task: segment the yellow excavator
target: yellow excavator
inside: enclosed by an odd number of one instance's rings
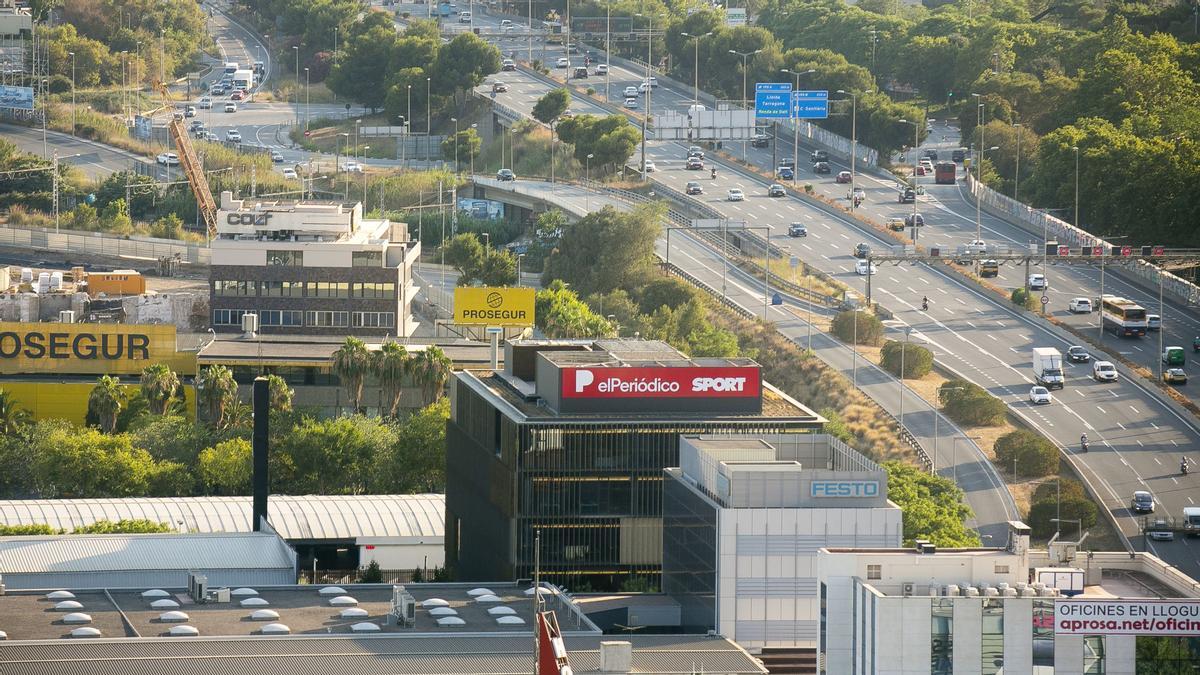
[[[168,132],[176,148],[181,167],[193,192],[198,205],[200,214],[207,228],[209,239],[215,238],[217,207],[201,163],[190,141],[182,117],[173,113],[168,125]],[[160,109],[173,110],[170,94],[166,86],[160,82],[155,82],[155,87],[162,99],[163,105]]]

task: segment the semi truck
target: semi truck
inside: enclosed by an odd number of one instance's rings
[[[1054,348],[1033,348],[1033,370],[1036,383],[1050,389],[1062,389],[1065,385],[1065,379],[1061,352]]]

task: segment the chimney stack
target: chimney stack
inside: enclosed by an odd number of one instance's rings
[[[253,427],[252,448],[253,452],[252,501],[252,525],[254,532],[263,530],[262,521],[267,518],[268,508],[269,475],[268,464],[269,442],[269,415],[270,409],[269,382],[266,377],[260,376],[253,381]]]

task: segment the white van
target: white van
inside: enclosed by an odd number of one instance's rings
[[[1113,363],[1108,361],[1101,360],[1093,362],[1093,378],[1097,381],[1116,381],[1118,378],[1118,373]]]

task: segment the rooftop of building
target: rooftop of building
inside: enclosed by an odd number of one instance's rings
[[[311,585],[234,589],[230,602],[195,603],[184,589],[83,590],[59,589],[9,592],[0,597],[0,630],[7,632],[9,640],[55,640],[69,637],[72,630],[83,625],[99,629],[102,637],[167,637],[172,626],[191,625],[204,637],[248,637],[262,634],[262,626],[277,622],[288,626],[292,635],[352,634],[352,625],[366,621],[378,625],[382,634],[411,635],[520,633],[530,631],[533,624],[533,603],[529,584],[501,583],[482,584],[436,583],[404,586],[417,602],[416,621],[412,626],[396,626],[386,620],[392,607],[393,586],[385,584],[351,584],[336,587]],[[597,634],[600,630],[579,611],[567,596],[555,593],[544,595],[548,609],[555,609],[564,633]],[[68,590],[82,607],[68,610],[87,614],[92,620],[82,625],[63,622],[64,612],[54,610],[59,600],[46,597],[56,590]],[[455,626],[439,625],[439,615],[429,613],[433,607],[423,607],[426,601],[443,601],[464,624]],[[144,591],[167,591],[166,599],[179,603],[177,608],[153,608],[151,603],[165,598],[143,596]],[[162,621],[161,616],[167,611],[180,611],[188,615],[185,621]],[[259,620],[250,617],[257,610],[273,610],[279,617]],[[363,610],[366,615],[342,616],[347,608]],[[475,596],[468,593],[483,588],[493,593]],[[352,604],[339,605],[343,598],[352,598]],[[248,599],[258,604],[242,606]]]
[[[349,203],[334,201],[302,200],[240,199],[226,190],[220,194],[220,212],[225,215],[218,218],[218,237],[213,243],[223,247],[235,242],[264,241],[353,245],[382,244],[390,243],[416,245],[408,240],[407,226],[387,219],[365,219],[361,202]]]
[[[329,367],[333,355],[345,342],[345,336],[292,335],[259,333],[252,339],[233,334],[219,335],[214,339],[208,335],[197,357],[201,365],[215,364],[234,365],[266,363],[305,366]],[[490,362],[490,348],[487,343],[458,339],[421,339],[398,340],[410,352],[422,351],[429,345],[439,346],[456,368],[487,366]],[[378,337],[367,336],[362,338],[369,349],[378,349],[384,341]]]
[[[445,496],[440,494],[410,495],[271,495],[269,501],[268,520],[279,535],[287,540],[352,540],[364,537],[401,537],[432,538],[444,536]],[[70,531],[104,520],[143,519],[171,525],[183,533],[251,532],[252,497],[247,496],[206,496],[173,498],[42,499],[0,501],[0,525],[46,524],[57,529]]]
[[[250,672],[260,675],[294,675],[298,673],[354,673],[358,675],[439,675],[485,673],[496,675],[526,675],[533,671],[533,642],[528,632],[518,635],[459,635],[429,636],[416,641],[393,635],[370,637],[273,637],[269,639],[239,638],[212,639],[208,638],[82,641],[78,640],[34,643],[0,643],[0,660],[10,675],[126,675],[132,672],[151,672],[156,668],[186,675],[239,675]],[[767,672],[760,662],[731,641],[719,637],[646,635],[621,638],[633,644],[630,673],[663,674],[697,673],[758,674]],[[564,641],[574,673],[600,673],[600,644],[611,637],[567,635]]]

